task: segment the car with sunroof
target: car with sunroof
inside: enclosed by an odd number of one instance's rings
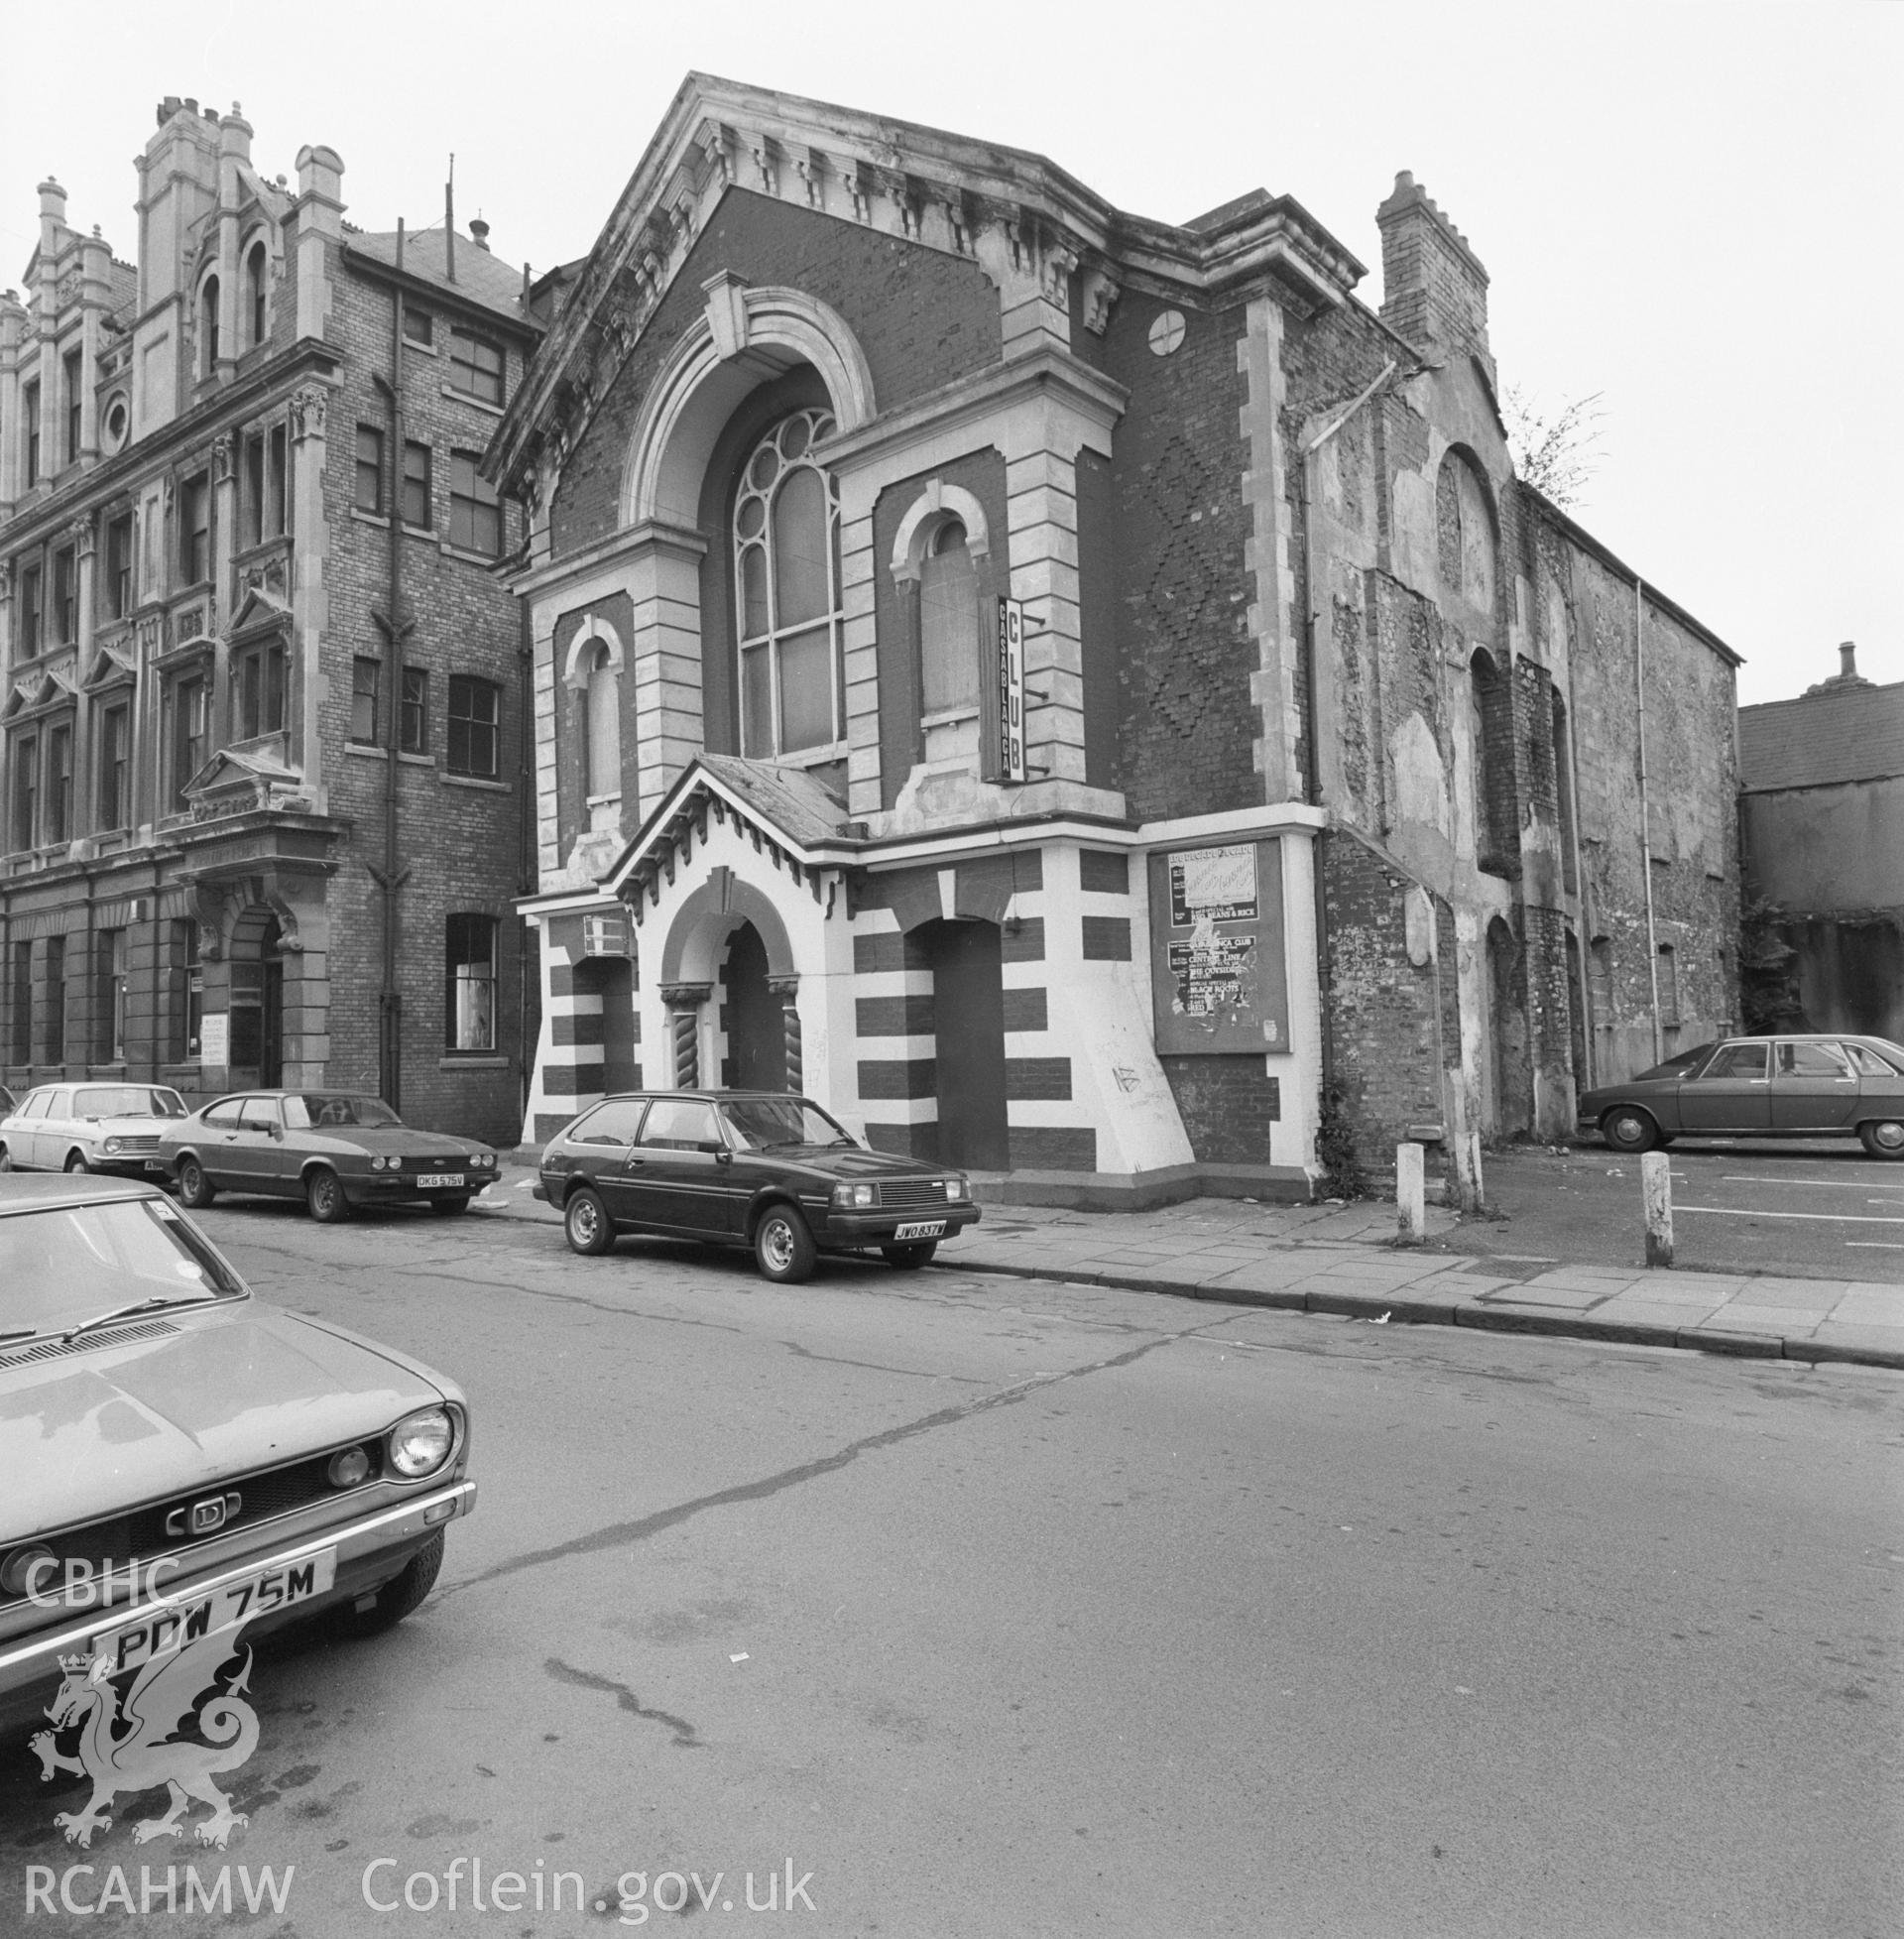
[[[764,1277],[791,1283],[811,1276],[818,1255],[878,1251],[892,1266],[912,1271],[929,1263],[939,1242],[981,1218],[965,1172],[914,1156],[867,1149],[816,1103],[792,1094],[728,1090],[687,1090],[617,1094],[582,1113],[543,1150],[534,1194],[561,1211],[569,1247],[585,1256],[606,1253],[623,1233],[697,1240],[750,1249]]]
[[[1879,1036],[1839,1032],[1786,1032],[1732,1036],[1698,1046],[1624,1080],[1590,1090],[1578,1100],[1578,1128],[1583,1135],[1597,1134],[1618,1151],[1638,1152],[1672,1144],[1677,1138],[1775,1139],[1857,1138],[1871,1157],[1904,1161],[1904,1046]]]
[[[29,1091],[0,1121],[0,1170],[30,1169],[76,1172],[94,1171],[136,1177],[164,1174],[158,1151],[162,1135],[188,1115],[188,1107],[177,1089],[157,1084],[111,1081],[46,1084]]]

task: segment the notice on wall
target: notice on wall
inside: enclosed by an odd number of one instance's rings
[[[1287,983],[1282,921],[1281,840],[1271,838],[1153,854],[1149,859],[1154,1019],[1160,1053],[1232,1053],[1288,1048]]]
[[[1172,926],[1185,927],[1202,918],[1223,922],[1255,920],[1258,909],[1256,844],[1245,844],[1185,851],[1170,856],[1169,873]]]
[[[201,1065],[223,1067],[229,1064],[229,1015],[221,1012],[204,1014],[200,1022],[199,1058]]]

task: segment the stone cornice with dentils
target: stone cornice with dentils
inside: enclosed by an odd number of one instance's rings
[[[689,73],[625,188],[492,444],[485,468],[505,490],[519,491],[544,437],[559,424],[571,448],[700,234],[704,220],[727,186],[743,187],[971,258],[978,228],[1002,229],[1013,261],[1033,270],[1051,264],[1107,273],[1115,281],[1193,299],[1236,299],[1267,286],[1320,309],[1341,303],[1365,273],[1365,267],[1291,197],[1250,196],[1209,228],[1192,229],[1123,212],[1041,155],[698,73]],[[633,313],[615,297],[626,272],[639,287]]]

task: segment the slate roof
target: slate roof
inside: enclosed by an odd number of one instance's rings
[[[405,273],[445,293],[488,308],[522,315],[523,272],[463,235],[454,236],[455,280],[447,276],[443,229],[438,225],[428,229],[406,231],[403,264]],[[347,234],[349,250],[394,268],[397,260],[397,233],[393,231]]]
[[[1817,691],[1798,698],[1743,707],[1737,713],[1740,791],[1759,792],[1833,786],[1904,776],[1904,681],[1883,686],[1863,682],[1835,690]]]
[[[805,771],[725,755],[701,753],[696,764],[728,787],[740,799],[803,848],[842,837],[848,834],[847,808]]]

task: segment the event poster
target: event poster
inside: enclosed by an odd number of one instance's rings
[[[1281,914],[1281,865],[1279,837],[1160,852],[1150,857],[1153,1000],[1160,1053],[1231,1053],[1288,1048],[1287,989]]]

